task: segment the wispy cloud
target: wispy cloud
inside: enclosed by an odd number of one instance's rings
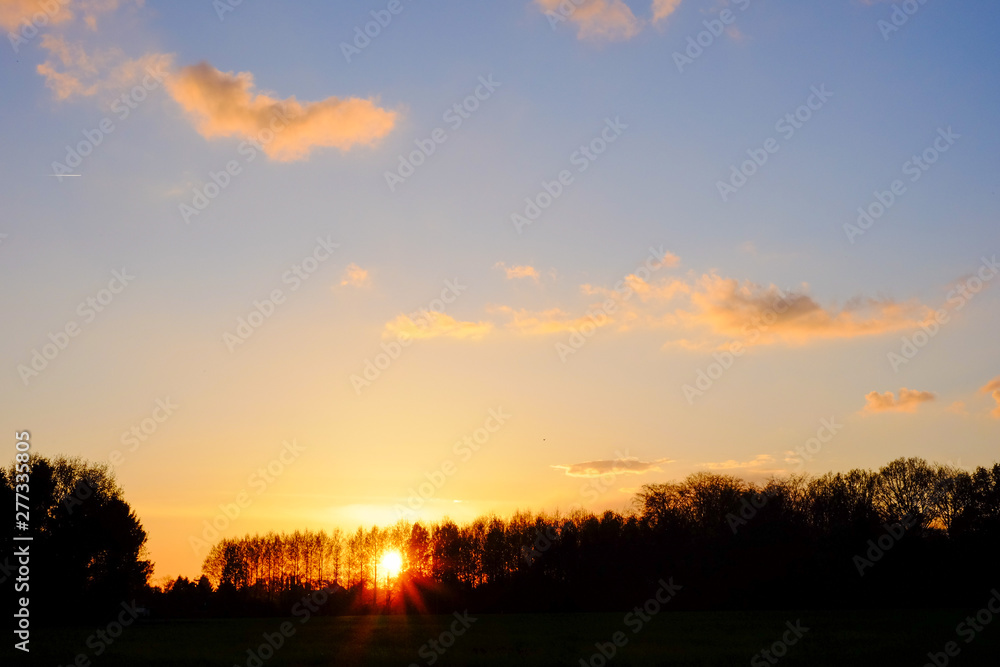
[[[364,287],[370,286],[371,282],[369,272],[355,263],[351,263],[346,267],[340,283],[341,286]]]
[[[639,330],[664,330],[669,332],[665,344],[691,349],[711,349],[737,340],[747,346],[783,344],[800,345],[818,340],[868,337],[917,328],[930,317],[931,309],[914,300],[901,302],[885,298],[856,297],[843,305],[823,306],[807,294],[805,287],[797,291],[783,291],[776,287],[721,277],[713,272],[699,276],[690,273],[687,277],[664,276],[654,281],[631,274],[612,287],[584,284],[579,288],[582,295],[601,299],[586,308],[583,314],[573,315],[568,307],[552,307],[538,312],[506,306],[493,306],[492,311],[509,317],[508,328],[520,334],[544,335],[574,330],[586,322],[599,327],[610,326],[620,331]],[[608,298],[617,300],[614,308],[605,308]],[[600,318],[589,317],[586,313],[601,312]]]
[[[673,14],[680,5],[683,0],[653,0],[652,6],[653,18],[653,23],[656,24],[661,22]]]
[[[1000,420],[1000,376],[998,376],[985,385],[980,389],[980,393],[990,393],[997,406],[990,414],[994,417]]]
[[[660,465],[671,463],[675,460],[664,458],[651,461],[642,461],[635,457],[625,457],[614,459],[589,461],[580,463],[553,465],[553,468],[563,470],[567,476],[578,477],[598,477],[609,474],[619,475],[624,474],[641,474],[649,472],[661,472]]]
[[[642,23],[623,0],[584,0],[580,3],[563,0],[535,0],[541,11],[571,22],[576,26],[579,40],[620,41],[631,39],[641,31]]]
[[[912,390],[905,388],[900,388],[898,400],[890,390],[881,394],[876,391],[869,392],[866,396],[866,405],[861,412],[868,413],[895,412],[915,413],[920,404],[936,399],[932,392]]]
[[[563,22],[570,22],[577,27],[577,37],[582,40],[601,41],[627,41],[639,34],[649,25],[659,25],[668,19],[679,7],[683,0],[652,0],[649,18],[638,18],[625,0],[535,0],[535,5],[548,17],[553,26]]]
[[[947,411],[954,414],[962,416],[968,416],[969,414],[966,405],[963,401],[955,401],[946,408]]]
[[[534,267],[527,265],[506,266],[504,262],[497,262],[494,266],[503,270],[508,280],[527,278],[533,279],[537,283],[540,278],[540,274]]]
[[[49,53],[47,59],[37,66],[37,72],[45,78],[46,83],[58,100],[65,100],[75,97],[92,97],[98,95],[119,94],[129,86],[152,73],[158,78],[168,75],[173,59],[170,54],[152,53],[136,58],[130,58],[118,47],[88,50],[82,43],[69,41],[62,35],[48,33],[41,36],[40,46]]]
[[[90,29],[96,29],[97,15],[115,10],[122,4],[120,0],[50,0],[46,2],[39,0],[0,0],[0,28],[12,31],[16,31],[26,22],[41,26],[57,26],[69,23],[82,16],[84,22]],[[136,5],[141,5],[143,0],[136,0]],[[38,20],[39,15],[45,17],[45,21]]]
[[[404,335],[414,339],[424,339],[442,337],[476,340],[481,339],[492,330],[493,325],[488,322],[459,321],[446,314],[434,311],[429,311],[423,316],[415,319],[405,315],[400,315],[394,320],[386,324],[383,333],[383,338],[391,338]]]
[[[739,461],[732,459],[720,462],[702,462],[697,465],[710,470],[757,469],[774,463],[774,458],[766,454],[761,454],[748,461]]]

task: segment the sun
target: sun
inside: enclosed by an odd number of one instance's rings
[[[398,576],[402,569],[403,561],[401,553],[395,549],[384,553],[379,561],[379,565],[386,578],[394,578]]]

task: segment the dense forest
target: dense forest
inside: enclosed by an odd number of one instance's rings
[[[701,472],[680,481],[645,485],[627,511],[596,514],[578,511],[566,516],[521,512],[509,517],[486,516],[461,526],[449,520],[428,524],[401,521],[394,526],[247,536],[223,539],[211,547],[198,582],[181,577],[160,588],[147,585],[150,564],[142,559],[145,534],[104,469],[66,461],[36,461],[32,483],[48,474],[55,480],[43,534],[50,545],[38,551],[60,554],[59,564],[52,562],[53,593],[110,602],[128,594],[139,596],[152,613],[163,616],[256,615],[287,612],[305,593],[322,589],[330,594],[322,613],[446,612],[466,608],[484,612],[628,609],[649,595],[663,579],[681,586],[673,604],[679,609],[841,608],[971,605],[1000,582],[1000,464],[968,471],[911,458],[895,460],[879,470],[772,478],[760,486],[731,476]],[[96,488],[71,514],[59,499],[82,488]],[[401,555],[399,572],[379,571],[386,553]],[[10,492],[9,470],[3,487]]]

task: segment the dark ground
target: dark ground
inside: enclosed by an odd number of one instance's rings
[[[274,633],[288,620],[296,630],[278,651],[260,663],[250,659],[250,667],[286,665],[580,665],[580,658],[590,662],[597,642],[610,642],[614,633],[622,630],[628,642],[607,665],[793,665],[882,666],[929,664],[928,652],[942,652],[949,640],[957,643],[960,654],[947,663],[960,667],[1000,664],[1000,617],[982,629],[968,644],[955,628],[972,610],[931,610],[763,612],[671,612],[663,610],[636,632],[637,622],[627,626],[621,613],[564,614],[483,614],[432,664],[433,650],[425,644],[447,630],[454,616],[389,616],[313,617],[303,624],[300,618],[201,620],[143,620],[130,627],[99,656],[85,644],[97,627],[70,627],[34,633],[30,661],[2,659],[2,664],[69,665],[83,652],[94,666],[248,665],[248,650],[263,644],[263,633]],[[774,664],[754,655],[782,638],[787,622],[798,621],[809,630]],[[604,665],[599,658],[589,664]],[[3,652],[9,657],[9,642]]]

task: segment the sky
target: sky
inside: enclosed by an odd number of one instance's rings
[[[257,531],[342,528],[516,511],[625,510],[638,488],[705,470],[761,482],[769,476],[873,468],[905,455],[969,468],[996,462],[1000,417],[1000,352],[997,348],[1000,156],[997,3],[753,0],[509,0],[487,3],[380,0],[353,3],[114,0],[1,0],[0,196],[0,306],[4,314],[0,398],[5,432],[30,430],[34,452],[108,462],[147,532],[156,577],[197,576],[209,542]]]

